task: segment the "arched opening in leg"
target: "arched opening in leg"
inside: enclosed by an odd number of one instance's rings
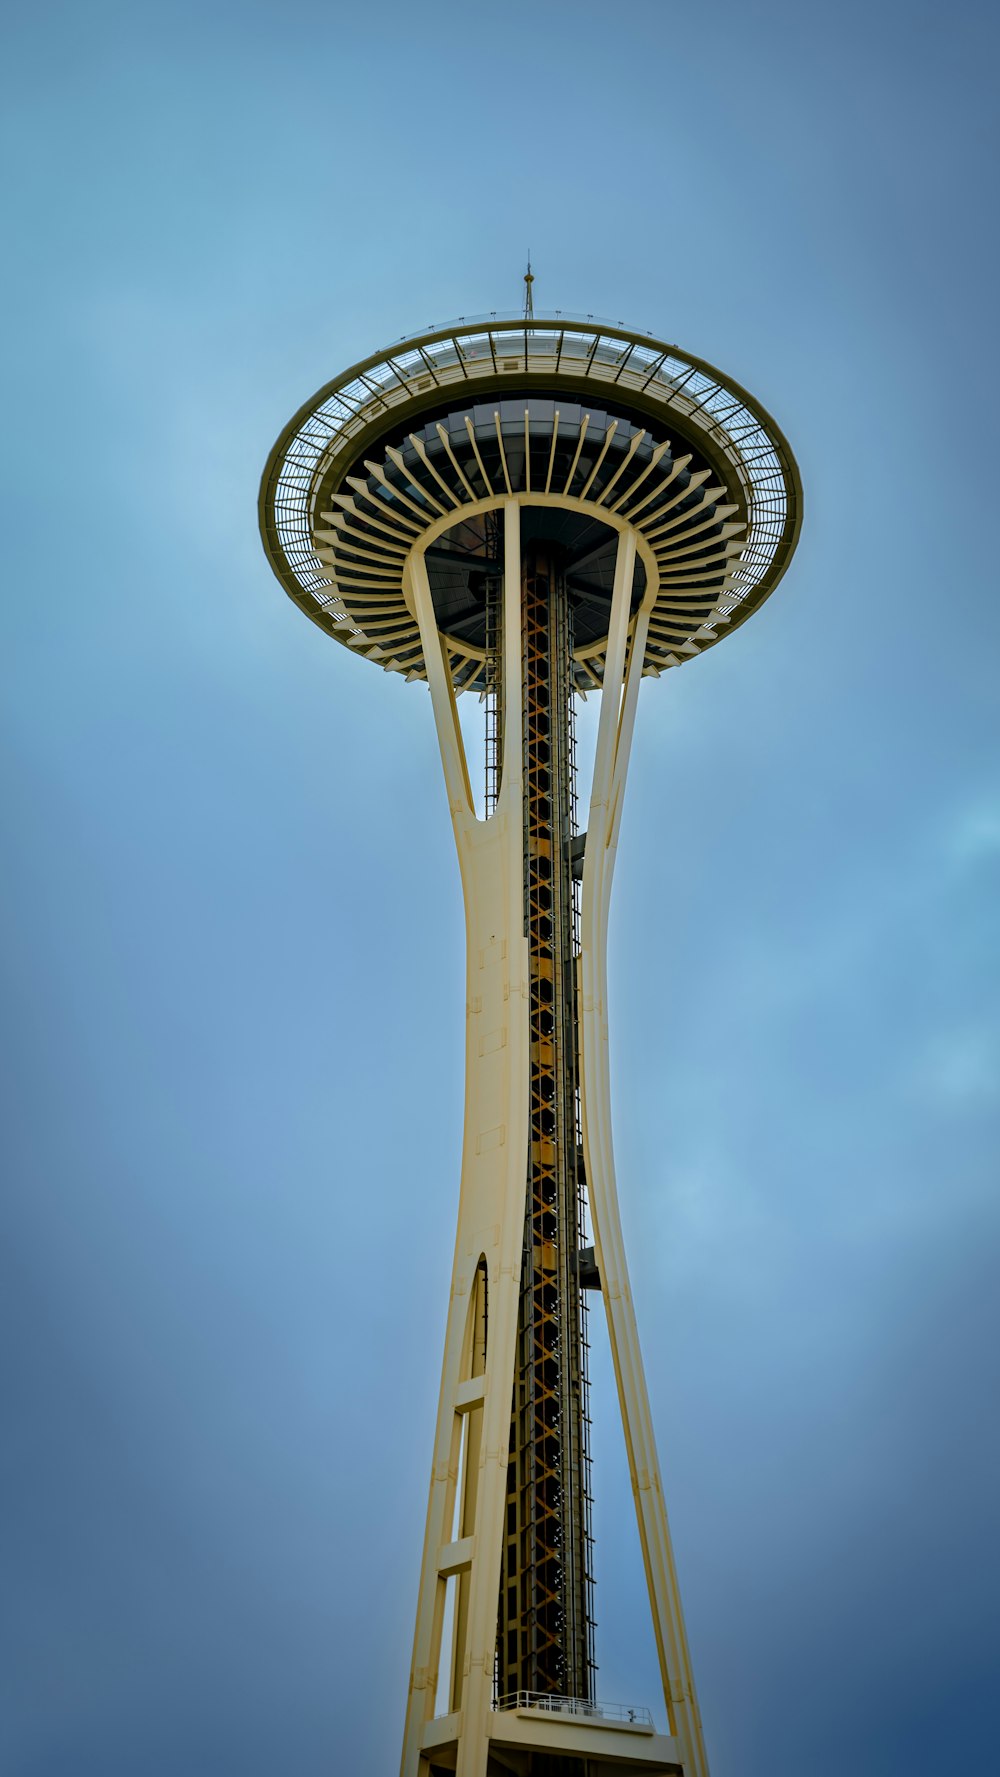
[[[485,1256],[481,1256],[478,1262],[470,1295],[470,1302],[463,1351],[461,1374],[463,1381],[485,1374],[488,1325],[488,1264]]]

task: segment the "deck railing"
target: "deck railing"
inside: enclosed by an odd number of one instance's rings
[[[653,1719],[650,1710],[642,1706],[618,1704],[530,1691],[516,1691],[498,1699],[495,1705],[496,1711],[529,1710],[620,1723],[652,1729]]]

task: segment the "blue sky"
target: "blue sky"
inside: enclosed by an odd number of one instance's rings
[[[879,1777],[992,1764],[998,1643],[998,941],[997,593],[990,511],[995,451],[995,14],[986,6],[719,4],[341,6],[44,4],[8,20],[3,74],[6,192],[3,1012],[4,1429],[0,1490],[6,1588],[2,1767],[14,1777],[382,1777],[399,1750],[461,1140],[462,983],[461,903],[426,691],[364,666],[304,622],[271,578],[256,536],[256,483],[273,437],[314,388],[369,351],[426,323],[514,305],[529,243],[539,304],[623,318],[716,363],[759,396],[788,434],[804,475],[807,521],[793,568],[763,613],[703,659],[644,688],[621,845],[611,960],[616,1131],[622,1207],[714,1777]],[[656,1676],[605,1349],[595,1341],[600,1694],[655,1704]]]

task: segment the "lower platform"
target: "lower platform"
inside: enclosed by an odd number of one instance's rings
[[[676,1739],[656,1733],[648,1721],[629,1720],[627,1711],[614,1721],[601,1715],[598,1705],[591,1712],[578,1706],[564,1709],[549,1703],[494,1711],[490,1718],[487,1777],[621,1777],[640,1777],[682,1777],[683,1770]],[[423,1757],[428,1777],[455,1770],[462,1717],[457,1713],[429,1721],[423,1735]]]

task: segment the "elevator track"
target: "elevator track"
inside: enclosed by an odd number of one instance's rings
[[[538,543],[525,549],[522,562],[522,654],[524,678],[525,923],[529,944],[530,1018],[530,1143],[517,1360],[512,1413],[497,1656],[497,1695],[528,1691],[588,1697],[592,1689],[593,1639],[585,1311],[577,1270],[583,1208],[577,1076],[575,917],[571,853],[574,782],[573,776],[570,612],[557,548]]]

